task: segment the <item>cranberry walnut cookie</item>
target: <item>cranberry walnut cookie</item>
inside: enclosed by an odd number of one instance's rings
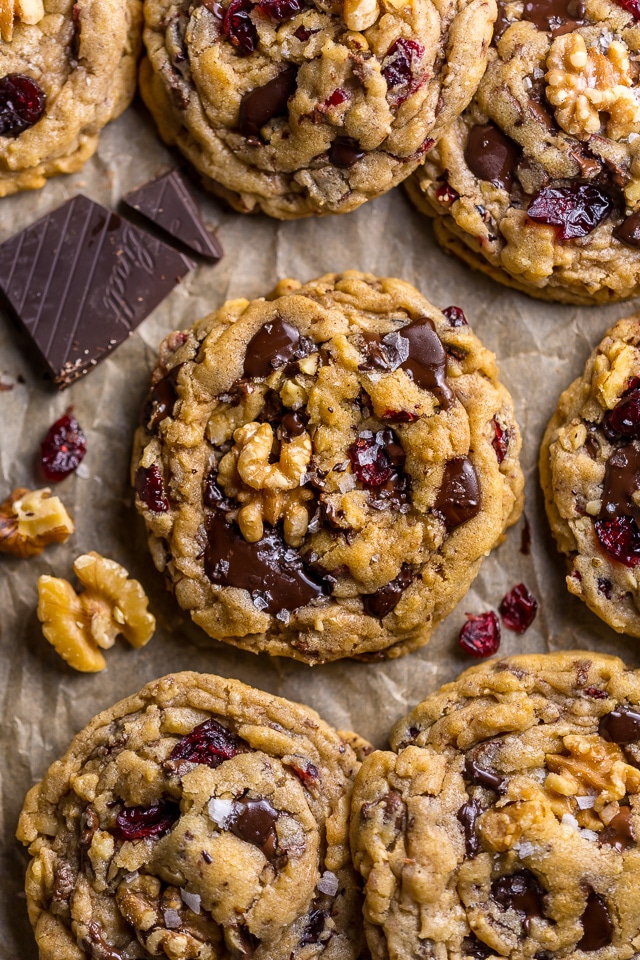
[[[136,84],[136,63],[140,46],[142,7],[140,0],[0,0],[0,197],[22,190],[42,187],[50,176],[79,170],[96,149],[101,129],[124,110],[134,95]]]
[[[247,956],[259,960],[357,960],[362,944],[361,903],[348,846],[349,799],[359,762],[352,747],[312,710],[228,679],[183,672],[158,680],[94,718],[27,796],[17,832],[32,856],[25,882],[29,912],[42,960],[69,960],[167,957],[171,960],[225,960]]]
[[[640,890],[637,879],[640,862],[640,672],[627,669],[620,659],[584,652],[521,656],[487,662],[469,670],[418,705],[391,733],[391,752],[375,752],[365,759],[354,788],[351,823],[352,855],[365,880],[365,931],[374,960],[428,957],[482,960],[489,958],[570,960],[597,955],[608,960],[628,960],[640,951]]]
[[[545,433],[540,454],[540,474],[550,525],[559,548],[568,557],[567,587],[616,631],[640,638],[640,399],[640,317],[636,316],[621,321],[611,328],[589,358],[582,376],[576,379],[562,395]]]
[[[351,272],[328,275],[304,285],[285,279],[267,299],[230,301],[188,331],[171,334],[163,345],[135,444],[132,469],[137,507],[146,521],[153,560],[172,586],[179,603],[209,635],[255,652],[265,651],[314,663],[352,656],[398,656],[426,642],[436,623],[449,613],[468,588],[481,563],[521,512],[523,480],[518,460],[521,442],[510,396],[499,381],[494,355],[483,346],[455,307],[447,318],[404,281]]]
[[[242,212],[261,211],[284,220],[314,214],[347,212],[394,187],[414,170],[436,138],[468,104],[484,70],[496,9],[495,0],[325,0],[223,0],[216,2],[145,0],[145,40],[147,55],[141,70],[141,92],[165,142],[176,145],[204,178],[205,184]]]
[[[499,281],[540,298],[575,303],[606,303],[640,293],[640,42],[640,6],[633,0],[506,0],[501,4],[487,71],[468,110],[442,137],[407,187],[417,207],[435,219],[436,236],[443,247]]]

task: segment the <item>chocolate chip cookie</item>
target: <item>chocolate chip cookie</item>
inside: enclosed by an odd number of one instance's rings
[[[203,177],[205,184],[242,212],[261,211],[284,220],[314,214],[347,212],[394,187],[414,170],[436,138],[467,105],[483,73],[496,10],[495,0],[415,0],[411,4],[390,0],[230,0],[174,3],[170,0],[145,0],[147,58],[141,69],[141,91],[165,142],[177,146]]]
[[[494,355],[482,346],[457,307],[441,313],[404,281],[351,272],[328,275],[305,285],[285,279],[267,299],[230,301],[187,331],[174,333],[164,342],[136,439],[133,462],[136,503],[146,522],[153,559],[175,591],[178,602],[210,636],[253,651],[293,657],[311,663],[353,656],[398,656],[426,642],[435,626],[465,594],[481,563],[521,512],[523,480],[518,460],[521,442],[510,396],[499,380]]]
[[[29,914],[43,960],[129,960],[156,957],[184,960],[230,960],[246,956],[259,960],[356,960],[362,941],[361,905],[348,848],[348,811],[353,779],[359,764],[351,747],[312,710],[228,679],[183,672],[148,684],[142,691],[98,715],[73,741],[68,751],[29,792],[19,822],[18,837],[32,853],[26,883]]]
[[[616,631],[640,638],[640,526],[640,334],[640,318],[636,316],[621,321],[611,328],[588,360],[583,376],[575,380],[560,398],[558,407],[546,430],[540,454],[540,473],[550,524],[560,550],[568,556],[567,587]]]
[[[609,302],[640,293],[640,5],[630,0],[501,0],[487,71],[467,112],[443,136],[409,184],[409,193],[420,210],[435,218],[436,236],[443,247],[499,281],[540,298],[575,303]]]
[[[469,670],[418,705],[391,733],[391,752],[375,752],[365,759],[354,789],[351,833],[353,860],[365,879],[365,931],[374,960],[439,957],[473,960],[504,957],[512,960],[598,957],[620,960],[637,956],[640,945],[640,889],[636,880],[640,859],[640,672],[629,670],[618,658],[583,652],[515,657],[488,662]]]
[[[133,96],[136,84],[136,61],[140,46],[141,0],[4,0],[0,6],[0,197],[22,190],[42,187],[50,176],[79,170],[96,149],[100,130],[123,111]]]

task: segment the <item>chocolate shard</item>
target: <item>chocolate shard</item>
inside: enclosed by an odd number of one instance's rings
[[[208,259],[217,260],[223,256],[223,250],[217,238],[209,233],[201,217],[196,203],[179,171],[175,169],[147,183],[123,197],[123,203],[149,220],[193,251]]]
[[[122,343],[195,265],[193,261],[107,209],[83,196],[79,195],[0,245],[0,288],[13,312],[44,358],[61,390],[84,375]]]

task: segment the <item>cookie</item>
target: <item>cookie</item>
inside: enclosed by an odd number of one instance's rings
[[[523,480],[518,460],[521,442],[510,396],[499,381],[494,355],[482,346],[456,307],[446,317],[404,281],[351,272],[327,275],[305,285],[285,279],[267,299],[230,301],[189,330],[172,334],[164,342],[135,442],[132,477],[138,507],[146,522],[153,561],[172,586],[179,604],[210,636],[253,651],[293,657],[311,663],[355,656],[398,656],[426,642],[435,626],[465,594],[481,563],[521,512]]]
[[[571,960],[595,955],[612,960],[636,957],[640,943],[640,890],[638,884],[640,821],[640,672],[627,669],[619,659],[586,651],[498,659],[473,668],[426,699],[393,728],[390,752],[375,752],[365,760],[354,787],[351,835],[354,863],[365,879],[365,928],[374,960],[433,957],[472,960],[488,958]]]
[[[195,673],[179,673],[148,684],[140,692],[98,715],[76,736],[67,752],[29,792],[19,821],[18,836],[32,854],[26,884],[28,909],[42,960],[117,960],[163,957],[173,960],[230,960],[246,956],[258,960],[357,960],[362,940],[361,905],[348,848],[348,807],[357,760],[353,750],[314,711],[234,681]]]
[[[147,55],[140,72],[141,91],[165,143],[177,146],[213,190],[241,212],[264,212],[281,220],[316,214],[347,212],[394,187],[414,170],[436,138],[467,105],[482,75],[496,12],[495,0],[416,0],[406,6],[396,0],[234,0],[177,5],[170,0],[145,0],[145,40]]]
[[[50,176],[78,171],[96,150],[100,130],[127,107],[133,96],[136,84],[136,62],[140,46],[141,0],[5,0],[0,11],[0,198],[21,190],[41,188]]]
[[[417,208],[435,218],[436,236],[443,247],[499,281],[536,297],[570,303],[606,303],[640,293],[640,85],[637,66],[640,59],[640,8],[626,0],[504,0],[500,7],[486,73],[468,110],[443,136],[407,186]]]
[[[549,522],[560,551],[567,555],[569,570],[567,584],[570,592],[584,600],[591,609],[616,631],[640,638],[640,526],[640,331],[640,318],[636,316],[621,321],[611,328],[587,361],[584,373],[561,395],[557,409],[545,432],[540,454],[540,474]]]

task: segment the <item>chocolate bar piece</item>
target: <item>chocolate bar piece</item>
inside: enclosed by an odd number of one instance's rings
[[[129,336],[133,331],[195,265],[193,261],[107,209],[83,196],[79,195],[0,245],[0,287],[13,311],[41,353],[61,389],[85,374]]]
[[[123,203],[132,208],[189,248],[207,259],[218,260],[223,256],[223,250],[219,242],[206,228],[202,220],[196,203],[179,172],[175,169],[125,195]]]

